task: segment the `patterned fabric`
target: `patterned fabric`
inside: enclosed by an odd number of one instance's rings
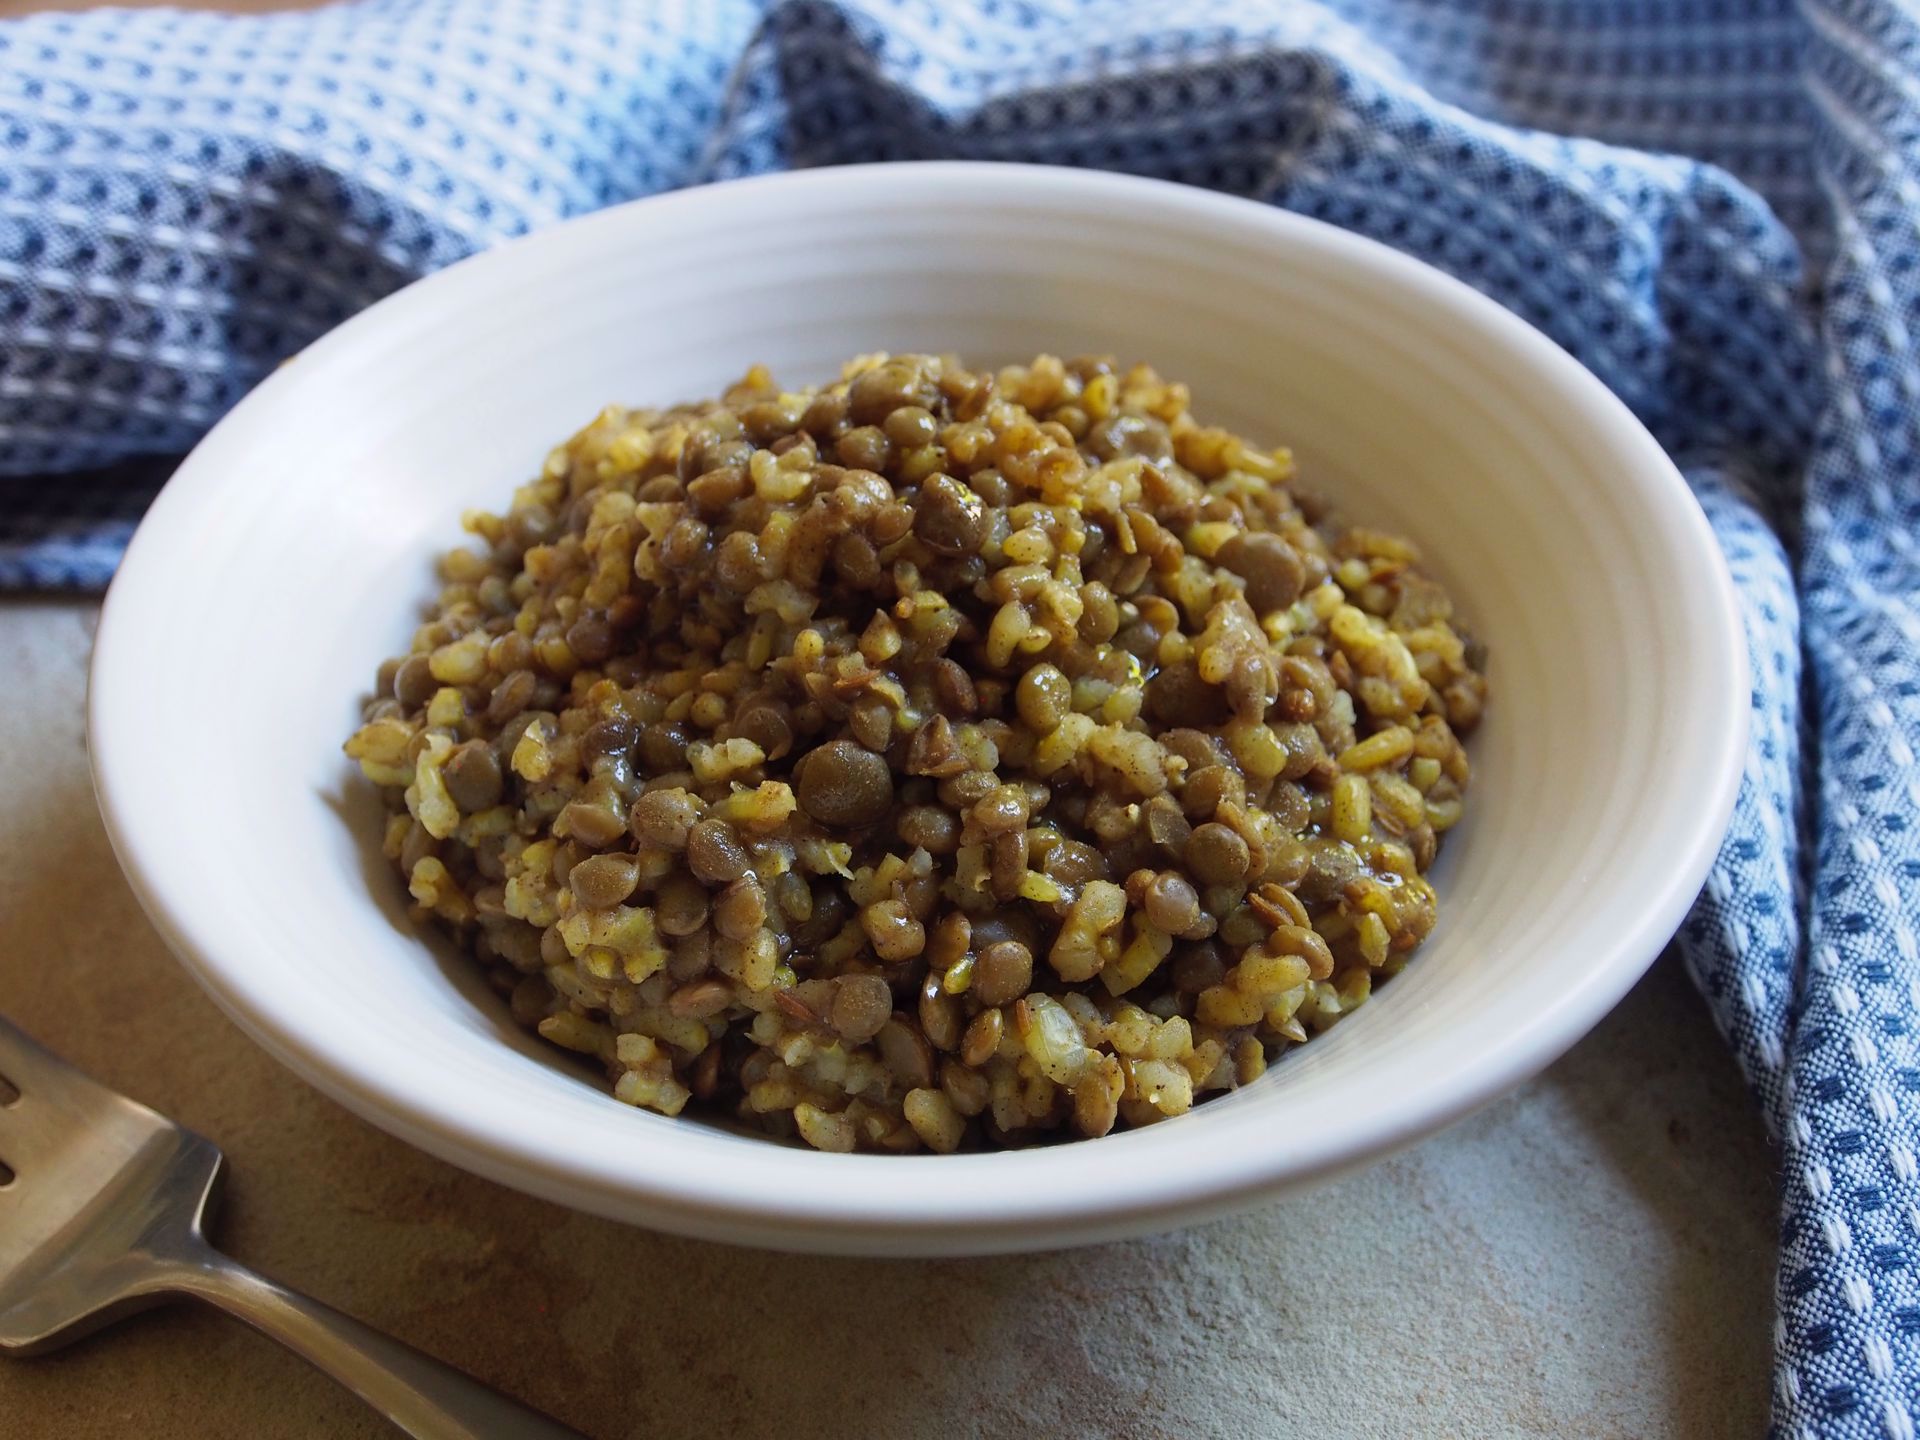
[[[1920,1407],[1920,948],[1920,362],[1920,19],[1890,0],[900,0],[371,0],[312,13],[243,20],[152,12],[33,17],[0,28],[0,587],[97,588],[164,469],[131,459],[181,452],[277,360],[409,279],[505,237],[630,196],[783,167],[946,156],[1126,169],[1254,197],[1378,238],[1460,276],[1550,333],[1624,398],[1677,458],[1708,512],[1740,586],[1754,673],[1752,746],[1735,825],[1681,944],[1778,1137],[1785,1163],[1774,1412],[1780,1436],[1913,1436]]]

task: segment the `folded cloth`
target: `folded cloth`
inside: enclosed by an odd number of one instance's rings
[[[36,16],[0,28],[0,478],[0,585],[100,586],[157,471],[148,463],[82,479],[64,473],[182,451],[276,361],[406,280],[503,238],[631,196],[786,167],[907,158],[1004,159],[1123,169],[1251,196],[1375,237],[1458,275],[1547,331],[1628,402],[1687,472],[1740,586],[1754,678],[1752,740],[1735,825],[1680,944],[1778,1137],[1784,1181],[1774,1412],[1780,1435],[1913,1437],[1920,1400],[1920,1069],[1913,1036],[1920,1013],[1920,767],[1920,382],[1912,335],[1920,316],[1920,20],[1889,0],[843,0],[371,0],[308,13],[241,19],[154,12]]]

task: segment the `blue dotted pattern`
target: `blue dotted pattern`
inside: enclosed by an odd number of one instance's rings
[[[138,457],[181,452],[276,361],[407,280],[505,237],[622,199],[700,182],[800,166],[911,158],[1009,159],[1126,170],[1252,197],[1370,235],[1452,272],[1544,329],[1620,394],[1678,460],[1706,510],[1738,582],[1753,673],[1751,746],[1733,830],[1679,942],[1779,1138],[1784,1176],[1774,1433],[1914,1440],[1920,1393],[1920,949],[1920,373],[1912,337],[1920,319],[1920,27],[1888,0],[1106,0],[368,0],[317,12],[246,20],[160,13],[44,16],[0,24],[0,588],[99,586],[164,468]]]

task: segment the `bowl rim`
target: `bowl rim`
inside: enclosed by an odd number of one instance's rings
[[[709,1167],[665,1163],[678,1138],[665,1131],[618,1154],[585,1154],[556,1135],[495,1128],[425,1067],[380,1066],[347,1038],[302,1024],[209,913],[196,914],[162,862],[171,839],[165,817],[141,812],[123,780],[143,754],[119,678],[147,637],[148,616],[163,608],[169,568],[190,553],[195,510],[232,478],[219,453],[298,390],[300,365],[278,369],[247,395],[182,463],[140,524],[106,597],[98,626],[87,701],[90,758],[97,801],[114,850],[141,905],[184,966],[245,1033],[298,1075],[374,1124],[470,1171],[571,1206],[680,1233],[789,1248],[925,1254],[1034,1248],[1144,1232],[1242,1207],[1264,1193],[1329,1177],[1416,1141],[1499,1097],[1555,1060],[1616,1004],[1672,937],[1705,881],[1730,821],[1744,766],[1748,721],[1747,647],[1732,579],[1703,512],[1677,469],[1622,402],[1547,336],[1462,282],[1373,240],[1258,202],[1156,180],[1097,171],[984,162],[905,162],[784,172],[648,197],[573,219],[475,255],[404,287],[313,342],[307,355],[342,352],[496,272],[510,273],[526,254],[703,207],[717,191],[757,191],[765,204],[808,190],[868,204],[934,186],[1070,200],[1096,210],[1136,204],[1298,248],[1337,252],[1550,378],[1557,398],[1615,437],[1630,460],[1618,473],[1641,507],[1698,561],[1674,582],[1686,592],[1706,671],[1698,691],[1721,705],[1709,731],[1712,762],[1687,821],[1662,841],[1672,861],[1660,892],[1638,896],[1631,921],[1501,1046],[1348,1128],[1291,1136],[1285,1145],[1213,1146],[1176,1164],[1138,1165],[1098,1190],[1066,1183],[1078,1145],[972,1156],[825,1156],[768,1145],[763,1163]],[[804,1155],[812,1175],[773,1156]]]

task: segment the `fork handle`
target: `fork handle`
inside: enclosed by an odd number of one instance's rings
[[[178,1290],[214,1304],[287,1347],[336,1380],[415,1440],[586,1440],[579,1433],[487,1387],[457,1369],[254,1272],[204,1244],[197,1253],[175,1257],[179,1268],[173,1279]]]

